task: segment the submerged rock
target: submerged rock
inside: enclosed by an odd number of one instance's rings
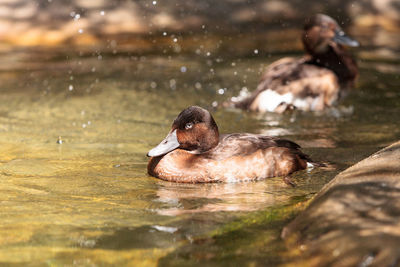
[[[319,192],[305,210],[283,230],[282,234],[294,258],[293,265],[316,266],[396,266],[400,265],[400,142],[397,142],[351,167],[338,175]]]

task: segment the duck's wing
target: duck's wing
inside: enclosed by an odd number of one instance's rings
[[[261,149],[266,149],[270,147],[281,147],[289,149],[292,152],[307,160],[310,158],[301,152],[299,145],[292,141],[275,137],[254,134],[244,133],[233,133],[235,134],[222,135],[219,143],[217,147],[210,151],[208,156],[218,160],[221,160],[228,157],[237,156],[242,156],[249,155]]]
[[[280,77],[286,76],[290,76],[295,71],[298,66],[307,60],[304,58],[299,58],[287,57],[276,61],[270,64],[267,68],[262,77],[256,90],[252,92],[250,96],[246,97],[246,98],[236,102],[233,102],[234,107],[245,109],[250,109],[250,106],[260,93],[268,89],[272,89],[270,85],[274,83],[272,82]]]
[[[289,57],[285,57],[270,64],[266,69],[260,81],[259,85],[257,89],[264,90],[269,88],[265,87],[271,82],[277,79],[284,77],[287,79],[291,76],[295,75],[298,70],[299,66],[303,64],[310,59],[307,57],[297,58]],[[264,88],[262,85],[264,83]]]
[[[335,73],[328,69],[308,63],[308,57],[301,58],[284,58],[275,62],[268,66],[256,90],[247,98],[234,104],[237,107],[250,110],[269,111],[274,111],[281,103],[285,103],[293,105],[298,108],[306,110],[314,110],[323,109],[324,105],[329,105],[336,100],[339,89],[339,85]]]

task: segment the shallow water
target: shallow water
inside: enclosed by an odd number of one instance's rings
[[[21,266],[34,265],[72,265],[85,266],[128,265],[132,266],[219,265],[256,265],[286,263],[284,246],[279,237],[282,228],[320,188],[342,170],[399,138],[398,112],[400,107],[400,65],[397,61],[360,59],[361,70],[358,85],[338,107],[320,114],[295,112],[283,115],[270,114],[258,115],[235,110],[216,109],[212,106],[236,94],[245,87],[251,90],[255,87],[264,67],[279,56],[266,57],[262,55],[241,58],[194,55],[174,55],[168,56],[146,55],[83,53],[72,54],[44,51],[15,51],[1,54],[0,81],[0,180],[0,264]],[[328,162],[331,167],[298,172],[292,176],[298,187],[290,188],[278,178],[255,182],[223,184],[187,185],[168,183],[146,175],[147,151],[163,139],[176,115],[184,108],[194,104],[211,109],[222,133],[237,132],[249,132],[283,136],[299,143],[314,160]],[[56,143],[60,136],[62,144]]]

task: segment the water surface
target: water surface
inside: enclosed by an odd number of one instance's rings
[[[222,265],[259,266],[286,262],[285,247],[279,237],[282,228],[320,188],[342,170],[399,138],[398,113],[400,106],[400,66],[398,62],[376,58],[360,60],[361,71],[357,87],[338,107],[319,114],[295,112],[283,115],[269,114],[258,115],[240,111],[214,108],[217,104],[247,88],[253,91],[265,66],[282,55],[258,55],[236,58],[231,55],[217,57],[203,53],[192,55],[152,55],[84,53],[63,53],[47,51],[15,51],[0,54],[3,63],[0,69],[0,180],[0,263],[8,265],[93,266],[121,265],[140,266]],[[331,168],[301,171],[292,176],[298,187],[292,188],[283,183],[281,178],[245,183],[190,185],[169,183],[148,176],[146,172],[146,153],[166,135],[174,118],[182,109],[195,104],[211,109],[222,133],[247,132],[281,136],[298,142],[314,160],[328,162]]]

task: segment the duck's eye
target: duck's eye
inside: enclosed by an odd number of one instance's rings
[[[189,122],[191,123],[187,123],[185,126],[186,131],[187,130],[192,128],[193,127],[193,123]]]

